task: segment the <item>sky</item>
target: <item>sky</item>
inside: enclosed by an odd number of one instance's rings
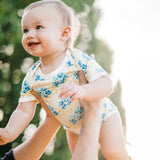
[[[105,41],[114,51],[114,62],[112,66],[112,71],[114,76],[120,79],[122,86],[122,103],[126,110],[127,126],[127,140],[131,143],[132,147],[127,147],[129,154],[132,156],[133,160],[160,160],[160,154],[159,150],[160,140],[160,129],[159,125],[160,119],[160,83],[160,44],[160,0],[96,0],[95,6],[103,12],[97,28],[97,37]]]

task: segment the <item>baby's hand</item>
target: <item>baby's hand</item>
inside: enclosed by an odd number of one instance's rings
[[[10,138],[8,133],[7,130],[6,130],[2,128],[0,128],[0,145],[4,145],[9,142],[10,142]]]
[[[71,96],[71,101],[76,100],[83,100],[86,94],[85,89],[81,86],[74,84],[67,84],[69,85],[64,85],[62,88],[62,90],[59,96],[59,97],[66,98],[70,96]]]

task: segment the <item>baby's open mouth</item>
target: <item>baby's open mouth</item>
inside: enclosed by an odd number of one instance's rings
[[[40,42],[32,42],[28,43],[28,45],[29,47],[34,46],[40,44]]]

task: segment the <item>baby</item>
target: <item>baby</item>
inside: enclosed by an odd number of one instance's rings
[[[21,133],[31,120],[33,118],[37,102],[36,98],[32,95],[31,91],[32,89],[36,90],[43,99],[55,117],[64,127],[67,133],[67,138],[71,152],[73,153],[75,148],[82,124],[83,116],[83,111],[78,100],[92,101],[102,99],[102,103],[101,106],[103,111],[102,116],[102,123],[99,140],[104,157],[109,160],[125,160],[126,158],[125,146],[123,136],[121,122],[117,108],[107,97],[112,91],[112,84],[111,80],[106,72],[93,60],[85,53],[73,47],[75,31],[74,24],[74,15],[72,10],[61,1],[51,0],[43,0],[45,1],[40,1],[30,4],[24,11],[22,19],[22,26],[23,34],[22,43],[25,50],[30,54],[34,56],[40,57],[40,60],[35,63],[29,70],[23,81],[20,99],[16,110],[13,112],[7,125],[4,129],[0,128],[0,144],[2,145],[12,141]],[[89,83],[79,86],[78,73],[82,69]]]

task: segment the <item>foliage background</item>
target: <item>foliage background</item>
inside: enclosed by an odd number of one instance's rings
[[[20,94],[21,84],[26,72],[31,65],[37,60],[35,57],[32,57],[25,52],[21,44],[21,39],[22,35],[21,28],[21,19],[22,13],[24,8],[32,2],[36,1],[38,0],[18,0],[14,1],[10,0],[1,0],[0,3],[0,127],[4,127],[7,123],[12,112],[15,110],[18,103],[18,99]],[[99,64],[111,75],[111,67],[113,60],[113,52],[106,43],[96,38],[95,33],[97,24],[99,19],[101,15],[101,11],[94,6],[95,0],[81,0],[77,1],[69,0],[63,0],[65,3],[74,9],[81,23],[81,27],[79,36],[75,44],[75,47],[81,49],[89,54],[94,53]],[[65,132],[62,127],[56,136],[56,137],[49,146],[46,152],[41,159],[44,160],[48,160],[52,159],[57,160],[69,160],[71,156],[66,140]],[[41,120],[40,114],[41,112],[40,107],[38,106],[34,117],[30,124],[24,132],[13,142],[3,146],[0,146],[0,157],[2,157],[9,149],[21,144],[23,140],[30,136],[33,132],[38,127]],[[123,126],[126,127],[125,111],[122,105],[121,100],[121,85],[119,80],[116,85],[115,89],[113,93],[110,97],[114,103],[118,106],[122,119]],[[99,159],[102,160],[104,159],[100,152]],[[30,133],[28,136],[27,134],[29,129]]]

